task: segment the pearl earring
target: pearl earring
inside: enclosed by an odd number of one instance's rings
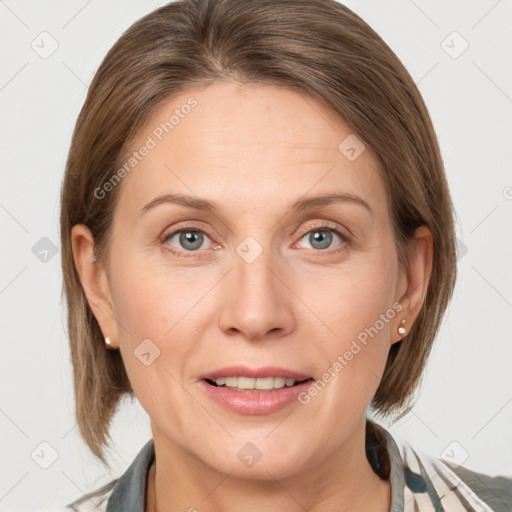
[[[404,319],[403,319],[400,324],[400,325],[397,330],[399,334],[404,335],[406,333],[407,329],[405,327],[406,320]]]
[[[106,348],[109,349],[113,349],[111,342],[111,341],[110,337],[106,337],[105,340]]]

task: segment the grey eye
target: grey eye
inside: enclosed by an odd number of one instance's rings
[[[328,248],[332,240],[332,235],[329,231],[325,230],[315,230],[309,234],[309,240],[312,245],[314,249],[323,249]]]
[[[330,228],[328,229],[317,229],[312,230],[304,235],[302,238],[306,240],[310,245],[310,247],[306,247],[316,250],[320,250],[325,249],[330,247],[333,241],[333,235],[339,238],[340,242],[344,241],[343,240],[340,235],[336,233],[336,231]]]
[[[179,244],[178,249],[184,249],[190,251],[194,251],[200,249],[204,242],[205,234],[198,230],[182,230],[176,232],[168,237],[171,244],[174,238],[178,237],[178,242]]]

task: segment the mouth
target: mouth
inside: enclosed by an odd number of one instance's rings
[[[228,411],[243,415],[259,416],[271,414],[297,403],[300,396],[308,390],[315,378],[306,375],[281,368],[271,367],[256,369],[238,366],[227,368],[208,374],[200,376],[198,380],[199,388],[205,397]]]
[[[220,377],[216,379],[205,378],[204,381],[211,386],[219,388],[225,388],[232,391],[245,392],[260,392],[260,393],[276,391],[285,388],[289,388],[298,386],[309,381],[313,381],[313,378],[308,378],[300,380],[284,377],[264,377],[256,378],[237,376],[231,377]]]

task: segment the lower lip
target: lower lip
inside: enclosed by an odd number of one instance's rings
[[[296,401],[299,395],[310,387],[313,379],[310,379],[297,385],[269,391],[234,391],[226,387],[216,387],[209,384],[204,380],[198,381],[200,385],[209,398],[226,408],[237,413],[249,415],[261,415],[273,413],[287,406]]]

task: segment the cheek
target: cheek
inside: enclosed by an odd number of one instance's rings
[[[315,314],[317,318],[316,324],[321,326],[324,333],[322,345],[337,350],[349,345],[351,341],[359,335],[364,339],[364,333],[378,322],[377,328],[379,332],[376,336],[381,340],[385,338],[389,340],[389,322],[379,322],[382,314],[393,319],[396,310],[392,309],[395,283],[395,271],[384,258],[369,258],[363,258],[351,265],[320,272],[306,279],[301,278],[297,280],[296,292]]]
[[[191,279],[191,271],[178,270],[163,266],[160,262],[155,265],[147,258],[125,252],[126,256],[113,273],[115,313],[119,328],[118,333],[123,360],[136,395],[141,398],[145,408],[150,407],[160,392],[173,394],[179,399],[183,395],[177,381],[183,382],[187,367],[181,362],[189,360],[200,338],[202,325],[210,325],[201,319],[209,302],[205,300],[199,301],[218,279],[218,277],[204,274],[203,278]]]
[[[321,342],[317,344],[320,377],[317,389],[317,393],[323,393],[323,389],[329,389],[327,401],[337,410],[343,405],[353,410],[362,406],[366,407],[379,384],[390,347],[391,323],[398,313],[393,306],[394,278],[394,271],[383,259],[366,265],[333,274],[329,279],[316,280],[317,286],[307,297],[308,304],[313,304],[315,313],[321,321],[317,337]]]
[[[188,359],[193,348],[195,339],[190,330],[189,316],[195,311],[191,307],[204,292],[197,283],[187,287],[184,274],[174,273],[153,266],[134,258],[126,257],[116,270],[113,280],[115,284],[116,319],[119,325],[120,347],[123,361],[135,395],[150,417],[159,423],[169,422],[177,428],[185,428],[184,420],[179,413],[189,407],[190,398],[184,393],[180,383],[184,381],[185,366],[181,364]]]
[[[197,301],[204,293],[204,281],[189,278],[191,272],[185,273],[165,266],[160,263],[156,264],[146,257],[132,254],[125,257],[121,265],[117,267],[114,275],[116,314],[116,320],[126,329],[121,329],[120,336],[132,344],[139,343],[144,339],[149,338],[159,345],[167,343],[172,339],[174,332],[179,331],[186,322],[182,321]]]

